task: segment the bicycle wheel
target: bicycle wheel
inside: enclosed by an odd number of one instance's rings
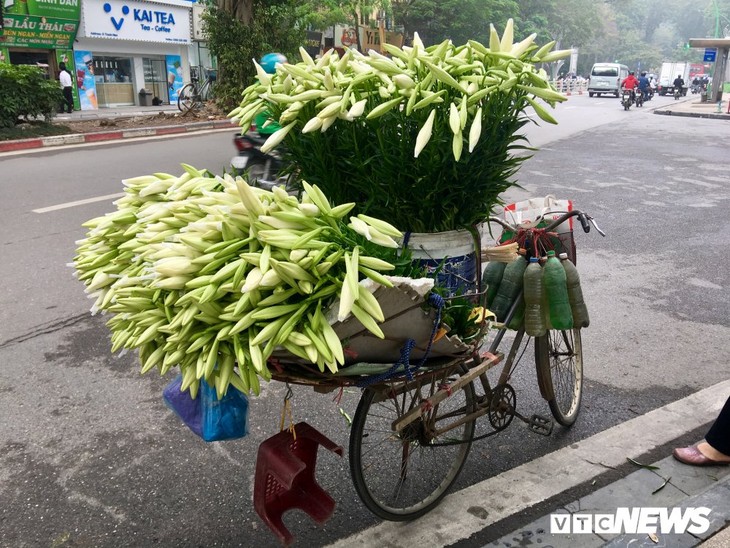
[[[190,111],[194,106],[195,102],[195,98],[196,92],[195,87],[192,83],[188,83],[181,89],[178,95],[178,107],[181,112],[186,113]]]
[[[538,380],[541,393],[548,403],[553,416],[558,423],[564,426],[571,426],[578,417],[582,395],[583,375],[583,362],[581,336],[579,328],[565,331],[558,331],[550,330],[543,336],[535,339],[535,356]]]
[[[470,450],[475,424],[473,419],[439,435],[435,430],[453,425],[467,413],[474,411],[476,405],[473,384],[469,383],[443,401],[424,413],[421,418],[408,425],[399,434],[392,430],[392,423],[435,393],[442,384],[454,380],[466,371],[464,365],[442,371],[426,374],[405,385],[366,389],[361,397],[351,428],[349,451],[350,469],[356,491],[369,510],[379,518],[394,521],[410,520],[422,516],[439,503],[459,474]]]

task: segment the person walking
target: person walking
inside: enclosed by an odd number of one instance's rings
[[[70,73],[67,69],[65,63],[61,62],[59,65],[59,80],[63,95],[64,100],[61,104],[60,112],[62,113],[66,112],[66,106],[68,109],[68,113],[72,113],[74,109],[73,97],[72,90],[73,90],[72,83],[72,78]]]
[[[730,465],[730,396],[705,437],[705,441],[688,447],[674,449],[673,454],[674,458],[683,463],[696,466],[707,466]]]

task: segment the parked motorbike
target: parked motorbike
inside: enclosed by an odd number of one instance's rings
[[[634,102],[632,95],[632,90],[628,89],[622,89],[621,103],[624,108],[624,110],[628,111]]]
[[[288,179],[280,175],[283,165],[282,158],[276,150],[269,153],[264,153],[260,150],[267,138],[251,130],[244,135],[236,134],[233,140],[238,154],[231,159],[232,172],[234,176],[247,174],[249,183],[268,189],[276,185],[286,185]]]

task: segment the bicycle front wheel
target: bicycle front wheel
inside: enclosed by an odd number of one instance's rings
[[[194,98],[195,96],[195,88],[193,84],[189,83],[184,86],[180,91],[178,95],[178,107],[181,112],[186,113],[190,111],[193,107],[195,102]]]
[[[436,506],[445,495],[461,471],[470,449],[475,427],[475,420],[459,421],[475,410],[475,397],[473,384],[469,383],[440,403],[423,412],[421,417],[398,432],[393,431],[392,423],[413,409],[421,405],[445,384],[453,381],[466,371],[464,365],[442,371],[426,374],[404,384],[366,389],[361,397],[351,428],[349,455],[350,468],[356,491],[369,510],[379,518],[394,521],[405,521],[420,517]]]
[[[541,393],[548,403],[553,416],[558,423],[564,426],[571,426],[575,421],[579,413],[582,396],[583,376],[583,359],[580,329],[562,331],[549,330],[544,336],[535,339],[535,356],[538,380]]]

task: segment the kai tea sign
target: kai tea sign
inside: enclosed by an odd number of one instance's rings
[[[190,8],[174,5],[118,0],[109,0],[102,2],[96,2],[92,0],[83,4],[85,26],[83,31],[85,37],[119,39],[158,42],[169,42],[185,44],[190,43]]]

